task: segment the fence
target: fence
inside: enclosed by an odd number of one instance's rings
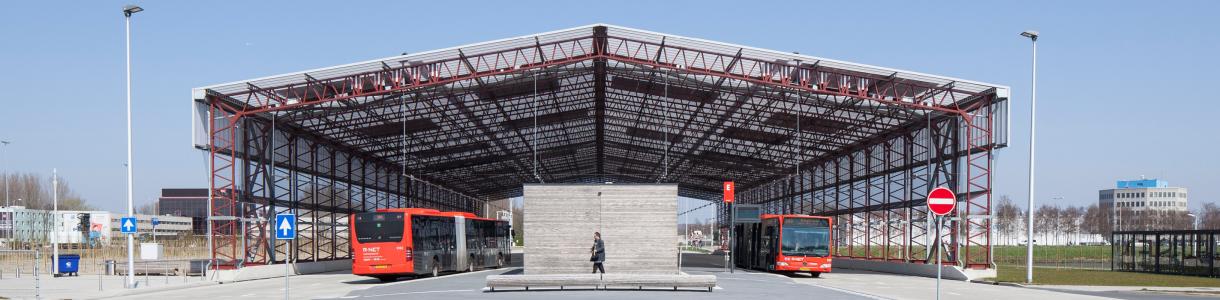
[[[1034,268],[1110,270],[1111,245],[1035,245],[1033,249]],[[998,269],[1007,266],[1017,266],[1024,267],[1027,262],[1027,246],[1016,245],[1014,246],[994,246],[993,256]]]
[[[127,271],[127,257],[126,240],[119,238],[91,247],[67,244],[60,246],[59,255],[74,254],[80,256],[75,277],[52,278],[53,263],[51,246],[46,244],[28,244],[20,246],[28,249],[0,250],[0,298],[20,298],[61,297],[74,298],[74,295],[55,295],[59,293],[90,291],[117,291],[129,286],[124,275]],[[180,239],[159,241],[163,248],[161,260],[134,261],[136,281],[134,288],[185,284],[208,280],[204,277],[207,264],[207,247],[203,238],[188,237]],[[137,244],[137,260],[139,250]]]
[[[105,270],[100,268],[106,260],[127,261],[126,240],[120,237],[112,239],[107,243],[100,243],[92,247],[75,244],[61,244],[60,254],[76,254],[81,256],[80,269],[80,274],[96,274]],[[200,259],[206,259],[209,255],[206,248],[206,239],[202,237],[185,237],[177,239],[164,239],[159,241],[163,248],[162,259],[167,260]],[[34,264],[32,257],[17,255],[2,255],[0,259],[0,273],[9,272],[19,266],[26,270],[30,269]],[[52,262],[51,255],[52,251],[49,244],[26,245],[22,248],[13,250],[38,251],[44,259],[39,264],[39,269],[49,272]],[[139,256],[139,243],[134,250]]]
[[[1113,270],[1120,271],[1146,272],[1163,274],[1220,277],[1220,261],[1216,261],[1220,253],[1220,248],[1217,244],[1220,239],[1220,230],[1174,230],[1172,231],[1126,231],[1114,232],[1112,237],[1114,241]]]

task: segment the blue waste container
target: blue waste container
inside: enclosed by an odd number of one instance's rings
[[[58,256],[58,276],[76,276],[79,269],[80,256],[76,254],[62,254]]]

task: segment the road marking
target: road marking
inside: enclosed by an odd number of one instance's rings
[[[513,267],[512,268],[492,269],[488,269],[479,271],[471,272],[467,272],[445,275],[434,277],[418,278],[385,284],[378,285],[374,285],[368,288],[385,286],[389,286],[419,282],[445,278],[453,278],[462,276],[482,273],[494,271],[511,271],[517,268]]]
[[[397,296],[404,295],[421,294],[444,293],[469,292],[474,292],[477,290],[441,290],[437,291],[427,291],[411,292],[393,293],[385,294],[369,295],[365,295],[355,296],[358,298],[371,298],[378,297]]]
[[[889,298],[860,292],[834,287],[817,284],[818,283],[807,282],[806,284],[813,286],[832,290],[864,297],[872,299],[884,300],[888,300],[892,298]]]

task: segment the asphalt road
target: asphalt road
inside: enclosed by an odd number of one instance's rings
[[[577,290],[540,289],[489,292],[482,290],[487,275],[512,274],[520,272],[519,267],[510,269],[448,275],[434,278],[425,278],[385,284],[366,289],[353,291],[344,296],[335,299],[398,299],[402,298],[419,299],[603,299],[610,300],[633,299],[782,299],[809,299],[812,294],[818,299],[874,299],[870,296],[830,288],[798,283],[792,278],[773,274],[748,271],[740,271],[732,274],[724,273],[721,269],[691,268],[685,271],[690,274],[704,274],[717,276],[719,286],[710,293],[705,290],[678,290],[667,289]]]
[[[519,254],[513,258],[513,267],[466,273],[447,274],[439,277],[405,278],[393,283],[383,283],[375,279],[338,272],[292,277],[291,299],[575,299],[885,299],[914,300],[933,299],[934,279],[845,269],[837,269],[816,279],[805,274],[783,275],[745,270],[728,273],[723,270],[723,256],[691,254],[683,255],[684,271],[690,274],[707,274],[717,276],[719,286],[710,293],[705,290],[675,291],[671,289],[643,290],[544,290],[483,292],[487,275],[520,273],[522,261]],[[1193,300],[1208,298],[1216,295],[1191,295],[1130,290],[1126,291],[1102,290],[1069,290],[1038,287],[1030,288],[980,284],[957,281],[943,281],[942,300],[994,299],[999,300],[1078,300],[1123,299],[1135,300],[1158,299]],[[165,300],[170,299],[228,299],[239,298],[262,299],[284,298],[283,280],[269,279],[222,284],[214,284],[117,297],[123,299]],[[81,295],[61,298],[94,298],[108,295],[94,292],[87,292]],[[84,289],[96,289],[96,281],[82,281]]]

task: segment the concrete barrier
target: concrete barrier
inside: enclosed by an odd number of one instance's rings
[[[936,278],[936,266],[932,264],[894,262],[870,260],[852,259],[836,257],[833,260],[833,268],[838,269],[852,269],[908,275]],[[968,269],[964,270],[956,266],[942,266],[941,269],[943,279],[966,281],[997,276],[995,269],[978,270]]]

